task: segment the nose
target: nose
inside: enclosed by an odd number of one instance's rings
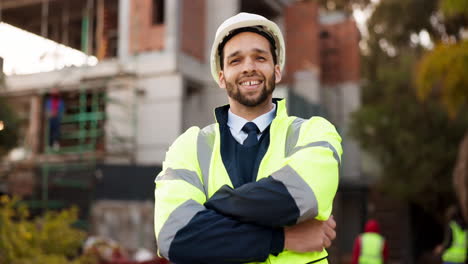
[[[256,65],[255,60],[251,58],[248,58],[244,60],[243,71],[245,73],[253,72],[256,71]]]

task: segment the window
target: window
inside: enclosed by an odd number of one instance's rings
[[[152,3],[152,24],[155,25],[163,24],[164,22],[164,11],[165,7],[164,4],[164,0],[153,0]]]
[[[327,31],[321,31],[319,37],[322,39],[328,39],[330,37],[330,33]]]

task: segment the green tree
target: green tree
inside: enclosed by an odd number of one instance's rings
[[[427,35],[433,43],[437,40],[457,38],[457,25],[463,24],[463,19],[448,19],[440,14],[441,6],[437,0],[383,0],[373,5],[374,10],[368,22],[368,35],[364,35],[365,48],[363,52],[363,73],[365,81],[363,88],[363,106],[354,115],[351,131],[361,144],[382,166],[382,179],[379,186],[388,193],[419,205],[437,217],[453,199],[450,176],[456,159],[458,142],[462,139],[464,131],[468,125],[468,115],[461,115],[451,118],[440,106],[434,97],[429,97],[423,103],[419,100],[415,89],[414,74],[415,67],[428,47],[423,41],[421,36]]]
[[[468,76],[467,72],[468,66],[468,42],[466,40],[451,44],[438,44],[435,49],[425,55],[420,62],[416,78],[416,82],[419,97],[424,100],[428,98],[434,90],[436,96],[440,99],[447,112],[452,116],[456,115],[462,106],[468,102]]]
[[[401,54],[397,57],[385,62],[380,62],[377,72],[378,80],[367,84],[364,89],[369,91],[367,102],[354,114],[351,130],[354,136],[359,139],[361,146],[375,157],[382,167],[382,176],[378,186],[384,191],[398,198],[417,204],[437,216],[447,205],[452,200],[450,175],[456,156],[457,143],[463,135],[465,129],[468,125],[468,117],[462,116],[452,120],[433,99],[422,103],[418,101],[415,91],[411,88],[412,68],[417,59],[416,54]]]
[[[468,77],[467,73],[468,65],[468,40],[463,38],[463,33],[466,29],[468,25],[468,1],[464,0],[441,0],[439,4],[447,24],[445,33],[434,49],[426,53],[420,61],[415,79],[419,98],[425,100],[429,98],[438,98],[446,110],[452,118],[459,116],[461,112],[465,116],[468,99]],[[453,186],[462,209],[465,219],[468,220],[468,131],[467,129],[465,135],[459,146],[457,161],[453,175]]]

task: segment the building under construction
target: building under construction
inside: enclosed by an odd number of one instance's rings
[[[335,214],[341,234],[331,253],[338,258],[345,258],[351,253],[352,239],[361,229],[367,210],[367,204],[360,149],[347,135],[350,113],[359,107],[360,76],[359,33],[355,23],[349,16],[342,13],[322,13],[314,1],[272,0],[89,0],[83,1],[61,0],[0,0],[0,20],[4,22],[81,51],[99,60],[95,66],[67,67],[53,71],[31,74],[6,76],[0,90],[0,96],[6,98],[18,114],[22,124],[20,147],[25,155],[15,162],[4,159],[0,176],[2,192],[21,195],[37,210],[61,208],[77,203],[82,210],[82,223],[91,233],[111,237],[132,249],[139,247],[154,248],[153,219],[153,181],[159,171],[167,149],[176,137],[192,125],[204,126],[213,122],[212,108],[227,103],[225,92],[212,80],[209,65],[209,55],[216,27],[228,17],[242,11],[260,14],[278,23],[285,34],[287,60],[284,79],[275,91],[278,97],[288,97],[289,113],[300,116],[324,115],[335,124],[343,136],[343,172],[336,204]],[[61,127],[60,148],[55,148],[49,141],[49,131],[44,105],[52,89],[59,90],[65,106]],[[403,248],[397,257],[408,256]],[[405,211],[397,209],[394,218]]]

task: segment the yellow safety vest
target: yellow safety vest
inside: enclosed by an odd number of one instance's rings
[[[298,222],[310,219],[326,220],[330,217],[334,197],[337,191],[342,150],[341,145],[341,139],[334,126],[321,117],[313,117],[307,120],[287,115],[286,110],[285,99],[277,102],[277,114],[270,127],[270,144],[260,164],[256,180],[271,176],[277,180],[282,181],[295,200],[301,214]],[[215,123],[202,129],[195,127],[190,128],[176,140],[167,152],[162,171],[156,179],[155,200],[155,233],[158,244],[158,250],[161,255],[167,258],[171,242],[177,231],[184,227],[197,212],[205,209],[203,205],[214,193],[224,185],[233,186],[222,160],[219,123]],[[270,255],[264,263],[310,263],[328,263],[326,249],[320,252],[300,253],[284,251],[277,256]],[[311,196],[305,196],[302,188],[310,190]],[[294,185],[298,178],[302,184],[298,189]]]
[[[454,221],[450,221],[449,225],[452,231],[452,242],[450,247],[445,250],[442,256],[442,260],[445,262],[460,263],[464,263],[466,259],[466,230],[461,229],[461,227]]]
[[[383,264],[383,254],[384,238],[378,233],[369,232],[361,235],[361,249],[358,264]]]

